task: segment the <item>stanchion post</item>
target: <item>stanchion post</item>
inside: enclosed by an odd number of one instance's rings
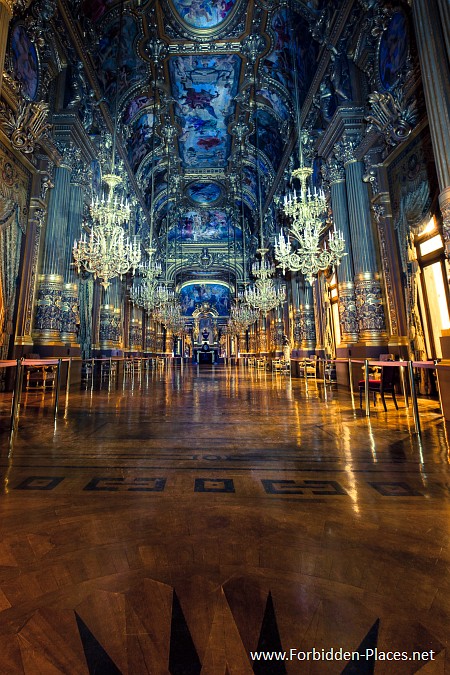
[[[417,398],[415,387],[414,379],[413,362],[409,360],[408,365],[409,378],[411,393],[411,397],[412,403],[415,428],[416,433],[420,436],[421,432],[419,414]]]
[[[57,366],[56,389],[55,398],[54,417],[55,421],[57,418],[58,411],[59,397],[60,389],[61,373],[61,369],[62,359],[60,358],[59,357]]]
[[[350,392],[353,399],[354,393],[353,386],[353,382],[352,363],[351,358],[349,358],[348,361],[349,380],[349,384]]]
[[[67,412],[68,404],[69,400],[70,386],[71,371],[72,359],[71,356],[68,361],[67,373],[66,382],[66,390],[65,409],[65,413]]]
[[[369,363],[368,359],[365,359],[365,408],[366,416],[370,416],[370,410],[369,389]]]
[[[11,412],[10,433],[9,444],[10,449],[13,441],[14,434],[18,426],[18,418],[19,404],[21,396],[22,382],[22,364],[21,359],[17,359],[16,364],[16,371]]]
[[[442,402],[441,391],[439,377],[439,372],[437,366],[437,362],[435,359],[434,364],[435,364],[436,378],[436,382],[441,413],[443,416],[444,414]]]
[[[400,377],[401,385],[405,400],[405,408],[409,408],[408,394],[407,389],[406,383],[405,376],[404,366],[399,366],[400,370]]]

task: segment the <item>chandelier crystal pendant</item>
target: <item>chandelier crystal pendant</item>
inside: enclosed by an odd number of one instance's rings
[[[121,2],[119,32],[117,42],[115,111],[110,172],[104,176],[103,180],[108,187],[106,194],[91,201],[90,210],[93,221],[89,234],[83,233],[80,240],[75,240],[72,252],[79,273],[82,268],[94,275],[94,279],[99,279],[102,285],[106,290],[110,284],[110,280],[118,276],[121,277],[131,270],[133,275],[141,259],[140,240],[135,236],[130,238],[125,231],[125,224],[130,221],[131,211],[130,204],[123,197],[119,200],[114,190],[123,182],[122,177],[114,173],[116,152],[117,130],[118,100],[124,6]]]
[[[265,257],[268,249],[261,248],[256,251],[261,255],[261,261],[256,261],[252,266],[252,272],[256,279],[254,286],[246,290],[244,296],[248,304],[265,314],[283,304],[286,296],[285,287],[276,288],[272,277],[275,272],[275,268]]]
[[[297,243],[297,247],[293,248],[289,237],[281,230],[275,241],[275,257],[284,275],[287,269],[304,274],[307,280],[312,283],[318,272],[339,265],[342,258],[345,254],[345,243],[342,232],[334,230],[328,234],[328,244],[324,241],[323,249],[320,244],[321,239],[328,227],[321,221],[326,211],[326,200],[323,190],[311,189],[307,184],[308,179],[312,174],[312,168],[302,166],[291,174],[300,180],[301,187],[299,193],[295,190],[289,196],[285,196],[283,209],[285,213],[291,220],[289,231]]]
[[[121,277],[131,270],[133,274],[141,259],[141,249],[138,237],[128,237],[122,225],[130,218],[130,207],[127,201],[117,199],[114,193],[114,188],[123,181],[119,176],[110,173],[104,177],[104,181],[109,187],[107,195],[92,201],[90,211],[94,222],[88,234],[83,233],[79,240],[75,240],[72,252],[79,273],[82,268],[93,274],[95,279],[99,279],[103,287],[107,290],[111,279],[117,276]]]
[[[256,322],[259,316],[259,310],[250,306],[243,298],[238,298],[231,308],[230,313],[230,317],[227,323],[228,331],[230,335],[238,335],[245,332],[249,327],[251,325]]]
[[[131,302],[148,312],[152,311],[157,304],[157,295],[158,281],[157,277],[161,274],[161,265],[157,261],[153,259],[153,255],[157,250],[150,247],[147,248],[148,258],[145,263],[141,263],[138,267],[138,272],[141,277],[140,283],[134,283],[130,291],[130,298]]]

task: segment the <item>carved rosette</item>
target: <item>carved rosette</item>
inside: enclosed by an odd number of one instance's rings
[[[315,320],[314,305],[302,305],[300,308],[300,321],[301,343],[301,348],[310,350],[316,348],[316,337]]]
[[[114,349],[118,347],[117,330],[114,313],[115,309],[113,305],[102,305],[100,311],[100,324],[99,335],[100,349]]]
[[[340,282],[338,285],[338,293],[339,297],[338,304],[341,335],[341,342],[344,344],[350,344],[358,342],[358,323],[356,306],[355,289],[353,282]]]
[[[386,327],[381,285],[377,274],[368,272],[358,275],[355,279],[355,288],[356,306],[360,341],[375,344],[386,340]]]
[[[62,275],[39,275],[38,280],[39,284],[37,300],[37,310],[35,320],[35,325],[34,336],[37,342],[41,344],[45,344],[60,343],[61,319],[61,310],[64,281]]]
[[[136,351],[142,351],[143,334],[142,325],[142,321],[136,318],[132,318],[130,324],[130,328],[129,345],[131,350]]]
[[[78,293],[78,284],[66,283],[64,286],[61,299],[61,339],[64,343],[68,343],[72,344],[77,343],[77,326],[79,322]]]

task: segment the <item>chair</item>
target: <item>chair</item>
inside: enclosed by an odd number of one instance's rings
[[[387,408],[384,395],[386,393],[391,393],[395,407],[398,411],[398,405],[396,399],[395,393],[396,367],[381,366],[381,374],[380,379],[369,378],[369,392],[373,392],[373,401],[376,406],[376,393],[380,394],[385,412],[387,412]],[[362,408],[362,399],[365,388],[365,380],[363,379],[358,382],[360,397],[360,408]]]
[[[317,376],[317,358],[318,357],[314,356],[310,358],[305,358],[299,365],[299,375],[302,377],[313,377],[315,380]]]
[[[37,360],[41,358],[39,354],[28,353],[24,358],[23,365],[27,368],[26,381],[26,389],[34,389],[36,390],[41,389],[45,391],[48,386],[53,388],[55,384],[57,366],[51,365],[44,365],[40,366],[36,365],[27,365],[26,361],[29,359]]]
[[[324,381],[330,383],[337,382],[336,366],[335,362],[332,360],[326,360],[324,363]]]

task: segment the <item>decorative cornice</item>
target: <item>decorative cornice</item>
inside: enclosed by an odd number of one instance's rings
[[[318,154],[326,159],[332,155],[334,147],[345,133],[349,137],[359,137],[358,144],[364,129],[365,109],[361,106],[342,106],[337,109],[331,121],[322,137],[317,147]]]

